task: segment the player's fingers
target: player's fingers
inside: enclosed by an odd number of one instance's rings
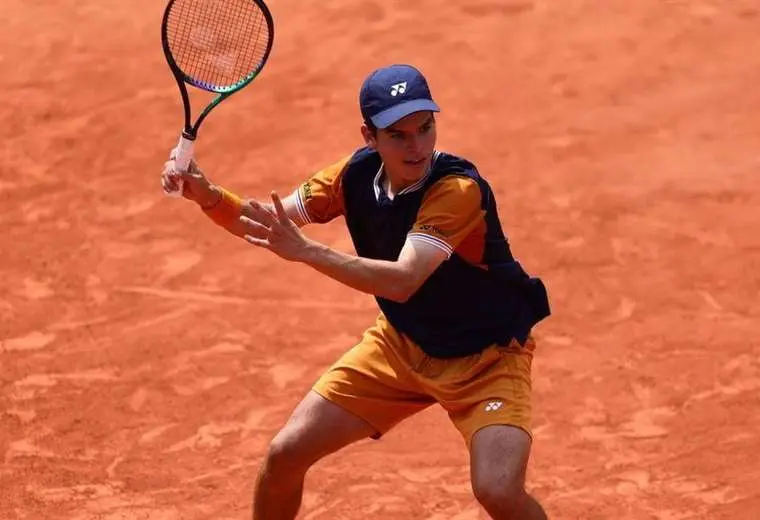
[[[191,160],[188,167],[188,172],[194,174],[198,174],[203,175],[203,173],[196,163],[192,158]]]
[[[289,219],[282,203],[279,197],[276,192],[272,191],[271,196],[277,215],[281,223],[286,224]]]
[[[171,174],[175,176],[179,179],[189,180],[190,179],[199,179],[199,176],[197,172],[185,171],[176,171]]]
[[[253,236],[249,235],[244,235],[244,239],[250,243],[257,246],[269,249],[270,244],[268,240],[264,239],[257,238]]]
[[[270,228],[266,226],[261,223],[249,218],[245,216],[241,216],[239,219],[246,227],[247,232],[259,237],[264,237],[268,236],[270,232]]]
[[[253,219],[267,226],[271,226],[276,220],[275,216],[265,207],[258,202],[259,201],[251,200],[249,202],[249,206],[251,210]]]
[[[179,184],[184,178],[185,176],[183,172],[175,171],[170,171],[166,174],[166,178],[171,182],[175,184]]]
[[[172,188],[177,189],[176,179],[174,177],[170,172],[164,172],[161,177],[161,183],[164,188]]]

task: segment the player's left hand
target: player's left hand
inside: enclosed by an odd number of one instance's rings
[[[295,261],[300,261],[304,259],[308,249],[309,241],[302,233],[297,225],[290,220],[278,195],[273,191],[271,195],[274,210],[253,200],[249,201],[251,207],[251,216],[241,216],[240,221],[246,228],[245,240],[252,244],[269,250],[286,260]]]

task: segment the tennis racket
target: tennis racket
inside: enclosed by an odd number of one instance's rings
[[[162,19],[162,46],[166,59],[179,87],[184,110],[184,126],[174,153],[176,166],[179,171],[187,171],[194,152],[194,144],[200,125],[217,105],[252,82],[264,67],[272,48],[274,33],[273,19],[269,10],[262,0],[169,0]],[[187,85],[216,94],[193,123]],[[171,191],[166,185],[163,189],[171,196],[181,196],[183,187],[181,181],[178,190]]]

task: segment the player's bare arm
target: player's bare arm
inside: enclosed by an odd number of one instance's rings
[[[274,192],[272,198],[274,210],[252,200],[252,215],[241,217],[240,222],[248,230],[244,238],[253,244],[271,251],[286,260],[304,263],[335,280],[359,291],[400,302],[407,301],[447,257],[447,253],[436,247],[415,241],[407,240],[395,262],[365,258],[337,251],[306,237],[288,215],[287,208]]]
[[[182,196],[196,203],[203,210],[211,210],[224,202],[222,189],[210,181],[194,160],[191,161],[187,171],[179,171],[176,167],[175,161],[173,159],[165,163],[161,179],[165,191],[177,190],[181,182],[183,186]],[[274,213],[275,209],[271,203],[261,203],[251,199],[240,201],[239,216],[244,216],[255,219],[259,208],[264,208],[268,211]],[[281,201],[286,213],[296,226],[305,225],[297,209],[296,195],[292,194]],[[223,223],[226,230],[242,239],[250,231],[236,218]]]

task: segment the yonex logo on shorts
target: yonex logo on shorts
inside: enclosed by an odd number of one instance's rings
[[[503,405],[503,401],[491,401],[487,403],[485,407],[485,411],[490,412],[499,410]]]
[[[391,86],[390,94],[395,97],[400,94],[404,94],[406,90],[407,86],[407,82],[405,81]]]

